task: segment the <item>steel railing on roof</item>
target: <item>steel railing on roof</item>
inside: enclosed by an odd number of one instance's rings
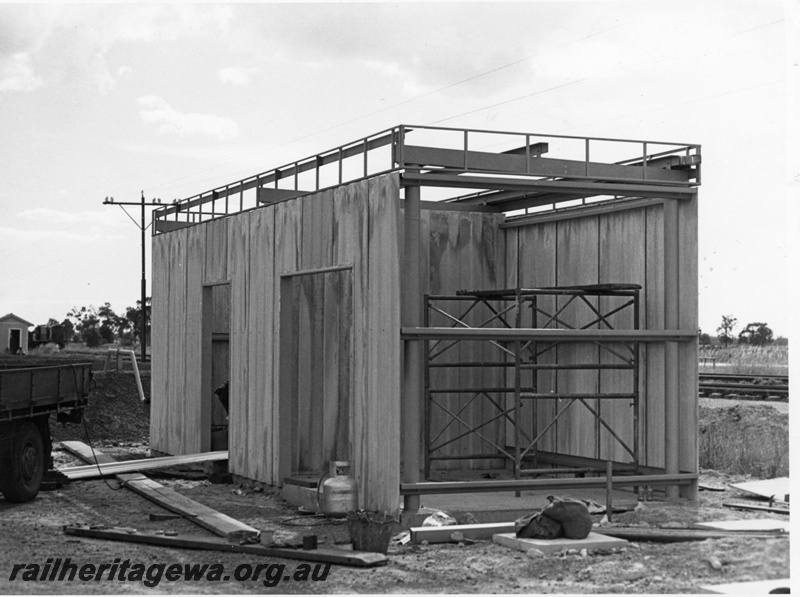
[[[630,166],[631,176],[602,176],[602,181],[648,184],[647,172],[664,165],[692,169],[692,176],[676,181],[659,180],[660,185],[691,186],[700,185],[700,145],[695,144],[632,139],[625,139],[411,125],[398,125],[323,152],[200,193],[155,210],[153,216],[156,222],[174,222],[180,225],[197,223],[256,208],[264,202],[257,189],[280,191],[285,198],[306,194],[394,171],[413,171],[438,174],[458,174],[513,175],[521,179],[590,181],[599,179],[591,160],[597,153],[611,155],[623,152],[627,157],[598,162],[614,166]],[[541,156],[557,148],[560,163],[568,161],[573,167],[568,174],[543,173],[536,166],[550,160],[541,160]],[[515,159],[515,169],[496,167],[495,155],[499,160]],[[155,234],[170,227],[165,226],[154,226]],[[631,145],[638,146],[638,150],[629,152]],[[583,168],[574,168],[575,163],[583,163]],[[413,135],[414,145],[407,143]]]

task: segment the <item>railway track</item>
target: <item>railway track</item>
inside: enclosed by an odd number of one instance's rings
[[[746,375],[719,373],[700,373],[699,378],[699,396],[747,399],[774,400],[788,401],[789,391],[788,376],[764,375]]]

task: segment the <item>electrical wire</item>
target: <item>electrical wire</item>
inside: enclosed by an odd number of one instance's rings
[[[88,429],[86,422],[86,418],[83,412],[81,414],[81,418],[88,446],[90,447],[95,465],[105,484],[113,491],[119,491],[126,485],[121,481],[117,487],[113,487],[103,475],[103,472],[98,461]],[[70,367],[72,371],[76,392],[78,387],[77,376],[75,369],[75,365],[71,365]],[[92,377],[92,383],[96,385]]]
[[[347,125],[425,98],[476,80],[534,59],[546,54],[562,49],[629,24],[636,19],[633,19],[571,41],[561,45],[524,57],[455,82],[421,94],[349,120],[343,121],[325,128],[285,142],[254,154],[257,155],[276,150]],[[230,160],[179,178],[170,180],[154,186],[164,186],[203,174],[236,162],[238,160]]]

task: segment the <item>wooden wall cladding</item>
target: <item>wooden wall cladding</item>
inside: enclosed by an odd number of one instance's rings
[[[422,284],[423,292],[433,295],[453,295],[460,290],[482,290],[502,288],[505,281],[505,237],[498,227],[504,220],[503,215],[471,212],[423,210],[421,215],[422,271],[428,273]],[[434,395],[439,406],[434,405],[429,412],[428,433],[430,438],[435,438],[434,446],[449,443],[435,454],[448,457],[497,452],[492,443],[505,447],[505,419],[496,419],[499,411],[486,396],[452,392]],[[431,388],[503,387],[506,375],[498,369],[471,368],[431,368],[430,381]],[[502,360],[502,353],[495,347],[483,342],[461,341],[435,359],[441,363],[464,361]],[[503,460],[471,460],[434,461],[434,469],[503,466]],[[435,304],[444,311],[458,318],[468,307],[470,303],[461,301],[439,301]],[[476,326],[492,316],[483,306],[476,308],[462,320],[470,326]],[[438,313],[430,313],[430,326],[452,326],[455,322]],[[467,430],[466,426],[475,427],[492,419],[497,420],[479,429],[485,439],[474,433],[455,439]],[[501,407],[506,399],[503,395],[490,394]],[[448,412],[457,413],[463,423],[454,421]],[[451,342],[443,342],[435,350],[445,348]]]
[[[204,436],[202,411],[213,402],[202,387],[203,305],[203,286],[230,282],[230,471],[246,477],[275,484],[282,484],[284,455],[281,451],[281,369],[280,338],[281,276],[344,265],[352,268],[352,358],[343,370],[333,361],[322,363],[323,370],[337,368],[337,375],[348,373],[349,399],[347,414],[349,453],[353,474],[360,483],[360,507],[392,511],[398,507],[400,432],[399,252],[398,219],[399,178],[395,175],[386,175],[161,235],[153,239],[153,416],[150,423],[152,448],[174,455],[200,451]]]
[[[642,285],[639,324],[641,329],[664,329],[664,263],[663,204],[655,201],[649,205],[585,217],[564,218],[507,229],[507,286],[538,287],[602,283],[633,283]],[[664,345],[657,343],[642,344],[640,366],[640,463],[651,466],[664,467]],[[576,402],[559,420],[558,424],[544,435],[542,450],[629,462],[630,456],[586,408]],[[679,224],[684,234],[679,247],[681,280],[680,291],[680,329],[697,329],[697,200],[679,202]],[[697,348],[695,343],[681,343],[679,347],[681,390],[681,470],[697,471]],[[556,388],[561,392],[629,392],[632,386],[632,375],[626,371],[600,371],[542,372],[538,374],[539,392],[546,392]],[[592,401],[593,405],[630,446],[633,441],[633,417],[630,401]],[[591,345],[558,346],[558,362],[614,362],[615,357]],[[534,405],[529,423],[537,434],[552,418],[559,405],[556,400],[543,400]],[[613,316],[610,320],[615,327],[631,327],[631,313],[627,311]],[[563,319],[572,324],[586,319],[586,313],[565,311]],[[552,306],[557,299],[544,298],[542,304]],[[611,299],[600,297],[600,306],[605,307]],[[616,351],[622,346],[611,345]]]

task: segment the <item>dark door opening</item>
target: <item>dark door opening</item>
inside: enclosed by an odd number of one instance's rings
[[[9,350],[12,354],[16,354],[20,351],[21,347],[21,329],[10,329]]]
[[[350,398],[352,383],[352,271],[348,268],[322,272],[286,276],[281,280],[280,377],[281,446],[281,478],[291,475],[322,474],[331,460],[350,460]]]
[[[231,406],[229,399],[231,390],[230,383],[230,284],[226,283],[203,287],[203,365],[202,402],[204,426],[208,439],[202,443],[209,451],[224,450],[228,448],[228,417]]]

